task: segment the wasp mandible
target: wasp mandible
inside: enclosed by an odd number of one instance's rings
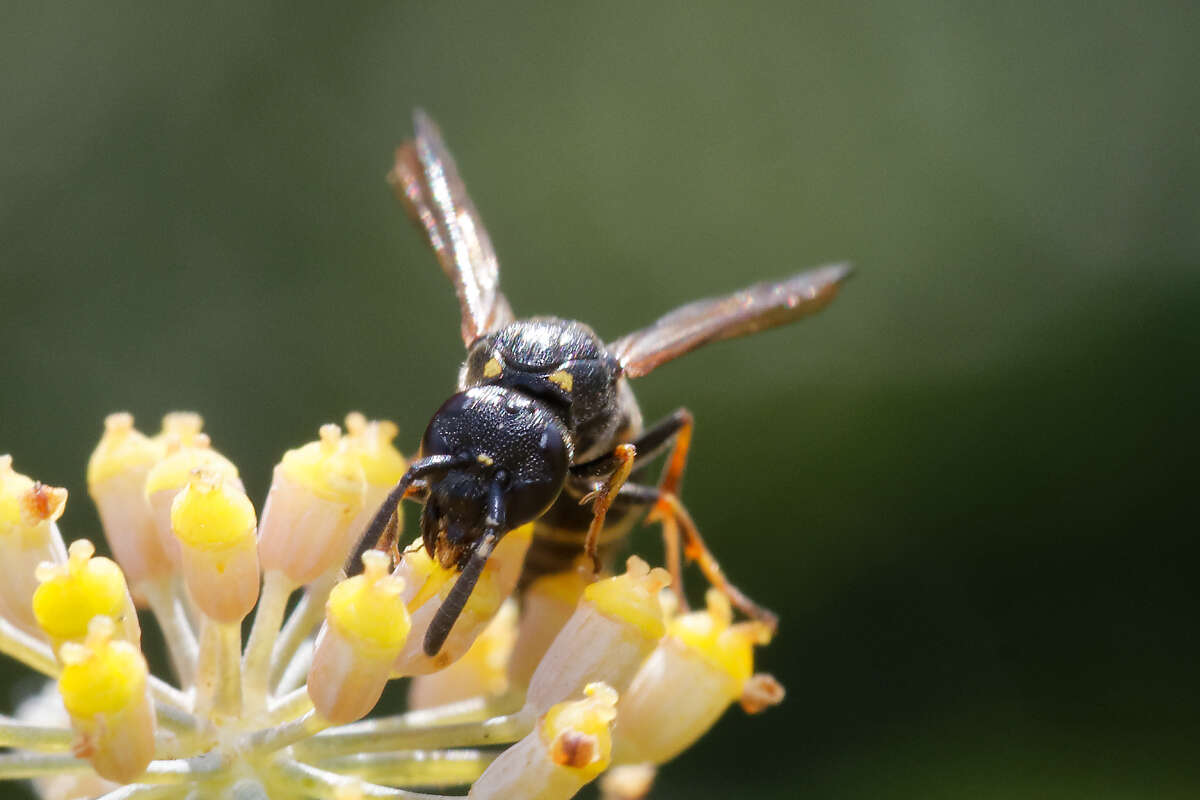
[[[439,564],[461,572],[427,630],[423,645],[426,655],[436,656],[472,592],[491,553],[505,533],[533,520],[534,539],[526,559],[522,580],[568,568],[580,551],[589,555],[596,570],[643,516],[662,519],[675,586],[680,586],[680,531],[686,556],[696,561],[707,579],[745,613],[774,625],[775,615],[754,603],[725,578],[678,495],[693,428],[692,416],[685,408],[646,428],[629,382],[706,343],[749,334],[797,320],[826,306],[850,272],[848,264],[825,265],[776,282],[758,283],[727,296],[697,301],[679,308],[642,329],[607,344],[585,323],[548,316],[517,319],[499,286],[499,267],[492,243],[435,123],[420,109],[414,113],[415,138],[399,146],[389,179],[402,203],[421,228],[458,297],[466,358],[458,376],[458,390],[436,411],[423,436],[418,456],[381,506],[349,560],[347,573],[359,571],[361,554],[372,547],[393,550],[400,501],[408,497],[422,502],[421,529],[424,548]],[[657,485],[640,482],[643,468],[669,450],[670,455]]]

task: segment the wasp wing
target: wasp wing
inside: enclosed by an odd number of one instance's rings
[[[807,271],[778,282],[759,283],[723,297],[700,300],[681,307],[665,315],[648,327],[627,335],[608,346],[609,352],[618,359],[628,377],[642,377],[657,367],[707,343],[753,333],[791,322],[821,309],[834,297],[840,285],[852,270],[848,264],[832,264]]]
[[[499,266],[490,238],[458,172],[457,167],[434,121],[420,109],[414,113],[415,139],[403,143],[396,150],[394,166],[388,177],[398,197],[423,230],[443,270],[453,283],[461,309],[461,332],[465,344],[469,345],[480,336],[501,327],[514,319],[511,307],[499,287]]]

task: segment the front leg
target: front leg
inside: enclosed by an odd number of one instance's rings
[[[621,444],[616,447],[610,459],[613,466],[612,470],[595,489],[581,498],[580,505],[592,503],[593,517],[589,526],[585,542],[585,552],[592,562],[594,572],[598,573],[601,567],[598,551],[598,543],[604,524],[607,513],[615,497],[625,483],[634,467],[638,449],[633,444]]]
[[[658,490],[662,496],[678,497],[689,452],[695,419],[688,409],[680,408],[645,431],[633,443],[637,454],[632,468],[636,470],[654,459],[670,447],[670,454],[659,482]],[[683,581],[679,529],[668,508],[661,502],[654,502],[646,519],[647,523],[660,522],[663,528],[667,567],[672,576],[672,588],[682,609],[687,611],[688,607]],[[607,476],[618,468],[616,453],[572,467],[572,473],[582,478]]]

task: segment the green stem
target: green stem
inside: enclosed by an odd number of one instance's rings
[[[6,620],[0,618],[0,653],[7,655],[36,671],[53,678],[59,675],[59,667],[52,651],[45,643],[18,628]]]
[[[228,717],[240,716],[242,703],[241,662],[241,629],[239,623],[224,623],[205,618],[202,624],[200,650],[197,671],[197,689],[196,712],[202,719],[212,713]]]
[[[276,693],[290,691],[300,684],[285,685],[285,677],[289,677],[295,670],[290,669],[292,662],[308,637],[324,619],[325,602],[338,577],[337,572],[320,577],[308,586],[285,624],[271,655],[270,684]],[[302,677],[307,668],[300,672]]]
[[[318,762],[315,766],[340,774],[357,776],[365,780],[391,785],[422,786],[452,786],[473,784],[498,754],[488,751],[465,749],[463,750],[415,751],[383,753],[360,753],[335,757]]]
[[[271,656],[282,622],[289,596],[296,587],[292,580],[278,570],[271,570],[264,573],[262,590],[247,645],[243,663],[243,685],[247,707],[251,714],[266,709]]]
[[[299,718],[284,724],[258,731],[246,737],[238,749],[241,752],[259,755],[282,749],[302,740],[309,738],[328,727],[331,723],[318,714],[315,710],[310,710]]]
[[[95,800],[166,800],[170,798],[183,798],[189,790],[171,785],[130,784],[100,796]]]
[[[92,771],[92,765],[88,761],[64,754],[45,754],[22,752],[0,754],[0,781],[6,780],[29,779],[41,777],[84,773]]]
[[[307,687],[301,687],[278,699],[269,705],[268,711],[271,724],[279,724],[295,719],[314,707],[307,691]]]
[[[163,634],[172,667],[182,686],[190,686],[194,682],[198,650],[198,644],[188,619],[181,599],[171,586],[171,577],[145,580],[140,587]]]
[[[498,745],[515,742],[532,730],[535,720],[531,716],[518,713],[475,722],[456,723],[434,726],[411,726],[402,724],[403,718],[368,720],[328,731],[297,744],[296,749],[307,760],[350,754],[406,750],[438,750],[446,748]]]
[[[58,752],[70,750],[75,734],[69,729],[61,727],[47,726],[29,724],[9,717],[0,716],[0,747],[22,748],[42,752]]]
[[[336,800],[338,788],[347,784],[347,779],[341,775],[288,759],[280,759],[272,765],[273,780],[288,791],[325,800]],[[398,800],[462,800],[448,796],[418,793],[366,782],[359,782],[357,786],[363,798],[394,798]]]

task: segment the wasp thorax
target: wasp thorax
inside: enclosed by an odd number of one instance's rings
[[[590,327],[579,322],[551,317],[539,317],[513,323],[478,340],[472,346],[460,375],[460,388],[487,385],[503,386],[542,400],[561,416],[574,434],[592,425],[596,419],[613,417],[617,404],[617,382],[620,376],[620,366],[607,352],[603,343]]]

